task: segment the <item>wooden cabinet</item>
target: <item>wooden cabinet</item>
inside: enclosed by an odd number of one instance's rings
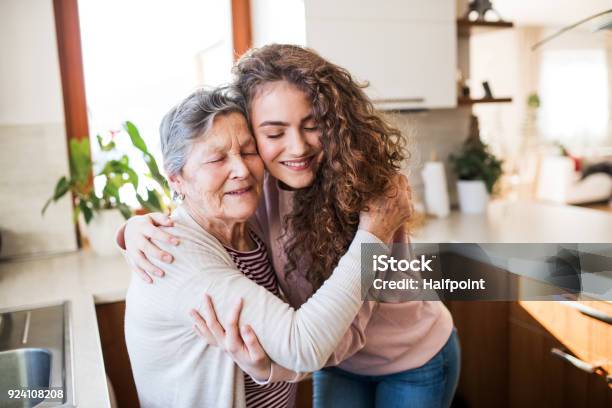
[[[454,403],[455,407],[496,407],[503,408],[508,398],[508,352],[509,348],[508,327],[508,302],[450,301],[448,305],[458,332],[461,346],[461,373]]]
[[[612,361],[612,326],[582,314],[578,310],[560,302],[545,301],[531,302],[473,302],[451,301],[448,305],[455,321],[462,347],[462,364],[460,381],[455,400],[455,406],[476,408],[493,406],[514,408],[531,407],[612,407],[612,390],[601,373],[587,373],[551,351],[554,349],[566,353],[590,365],[600,365],[609,372]],[[589,306],[604,309],[612,308],[610,304],[603,302],[589,302]]]
[[[509,385],[510,389],[508,403],[510,407],[540,406],[563,407],[612,407],[612,390],[608,386],[604,377],[597,373],[589,373],[579,368],[560,356],[564,353],[590,365],[602,365],[609,370],[611,362],[610,346],[612,342],[612,326],[581,314],[578,310],[560,302],[516,302],[511,305],[510,312]],[[603,302],[589,302],[589,306],[606,307],[611,306]]]
[[[128,354],[125,341],[124,328],[125,301],[96,305],[96,311],[106,373],[112,385],[118,408],[126,407],[135,408],[139,407],[139,403]]]
[[[265,15],[258,8],[266,7],[270,9],[270,1],[253,1],[254,46],[260,46],[270,42],[283,42],[288,38],[303,38],[303,44],[315,50],[327,59],[347,69],[358,81],[370,83],[365,91],[379,109],[451,108],[457,105],[456,84],[456,50],[457,44],[454,0],[438,0],[433,2],[424,0],[395,0],[367,1],[336,0],[332,2],[320,0],[304,0],[302,13],[297,12],[288,14],[294,21],[288,24],[284,16],[282,25],[272,24],[257,17]],[[288,25],[305,31],[304,35],[286,35]]]
[[[537,406],[544,407],[612,407],[612,388],[606,382],[606,373],[612,373],[612,325],[605,321],[607,316],[612,316],[612,303],[600,301],[563,302],[555,301],[506,301],[488,302],[466,301],[449,301],[448,305],[457,328],[462,348],[462,364],[460,380],[455,400],[455,407],[508,407],[513,408]],[[494,279],[500,269],[454,254],[446,254],[443,261],[447,267],[453,267],[453,273],[469,270],[472,277],[485,274]],[[512,286],[512,281],[493,279],[496,283]],[[602,367],[589,372],[584,370],[590,368]]]
[[[379,21],[317,20],[307,22],[307,43],[329,60],[347,69],[358,81],[370,83],[365,91],[380,109],[422,108],[439,108],[455,106],[456,100],[453,69],[455,62],[453,44],[453,25],[441,23],[392,21],[381,25]],[[330,41],[332,33],[334,40]]]

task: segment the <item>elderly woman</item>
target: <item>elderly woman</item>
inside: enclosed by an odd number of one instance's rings
[[[128,289],[125,328],[126,339],[140,401],[143,407],[292,407],[295,385],[287,382],[259,385],[255,381],[265,382],[278,370],[274,377],[295,381],[299,376],[282,366],[299,371],[312,371],[320,368],[332,353],[361,307],[361,244],[390,242],[395,230],[406,221],[409,205],[409,194],[401,193],[371,202],[370,211],[361,214],[359,229],[348,250],[324,285],[297,311],[283,301],[266,250],[255,225],[249,221],[256,210],[262,189],[264,168],[248,126],[243,103],[222,89],[210,92],[197,91],[168,113],[161,125],[161,140],[165,169],[172,188],[181,201],[172,215],[174,226],[165,229],[180,240],[180,245],[173,246],[159,240],[154,243],[174,257],[175,262],[164,266],[168,277],[150,286],[135,276]],[[235,322],[241,329],[247,361],[255,364],[242,366],[253,378],[245,374],[224,350],[206,344],[195,334],[189,312],[193,309],[203,311],[203,305],[211,306],[207,293],[213,301],[220,321]],[[256,335],[266,352],[259,348]]]

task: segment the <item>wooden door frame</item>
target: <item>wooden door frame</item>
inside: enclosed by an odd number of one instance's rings
[[[78,0],[53,0],[59,60],[64,106],[66,132],[67,140],[87,138],[89,134],[85,88],[78,7]]]
[[[78,0],[53,0],[53,4],[57,45],[61,80],[65,122],[67,151],[70,156],[70,143],[71,139],[79,140],[89,137],[89,131],[83,65],[78,8]],[[82,237],[77,222],[75,228],[78,248],[82,247]],[[73,211],[76,204],[76,196],[72,194],[72,201]],[[89,180],[93,186],[93,172],[91,169]]]
[[[250,48],[252,47],[252,28],[251,21],[250,0],[231,0],[232,26],[234,60],[236,60]]]

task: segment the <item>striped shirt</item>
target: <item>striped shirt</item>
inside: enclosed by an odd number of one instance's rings
[[[281,297],[275,273],[270,262],[266,248],[264,244],[256,234],[250,231],[250,236],[256,244],[256,249],[244,252],[227,247],[225,247],[227,251],[239,270],[250,279],[259,285],[265,288],[276,296]],[[257,384],[246,372],[244,375],[245,384],[246,404],[247,408],[289,408],[295,406],[295,397],[298,384],[285,382],[279,382],[262,385]]]

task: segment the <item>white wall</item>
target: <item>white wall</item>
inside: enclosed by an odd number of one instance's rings
[[[0,46],[3,61],[0,67],[0,124],[11,124],[56,123],[64,121],[61,86],[53,15],[52,0],[1,0],[0,5]]]
[[[250,4],[252,25],[252,41],[254,47],[259,47],[271,43],[282,43],[304,45],[306,42],[306,36],[304,0],[251,0]]]
[[[67,197],[50,207],[45,217],[41,216],[40,211],[46,200],[52,193],[57,180],[68,172],[67,153],[62,96],[52,4],[52,0],[1,0],[0,5],[0,47],[3,61],[0,65],[0,232],[2,236],[2,247],[0,254],[2,258],[23,255],[71,250],[76,249],[76,239],[71,217],[71,203]]]

